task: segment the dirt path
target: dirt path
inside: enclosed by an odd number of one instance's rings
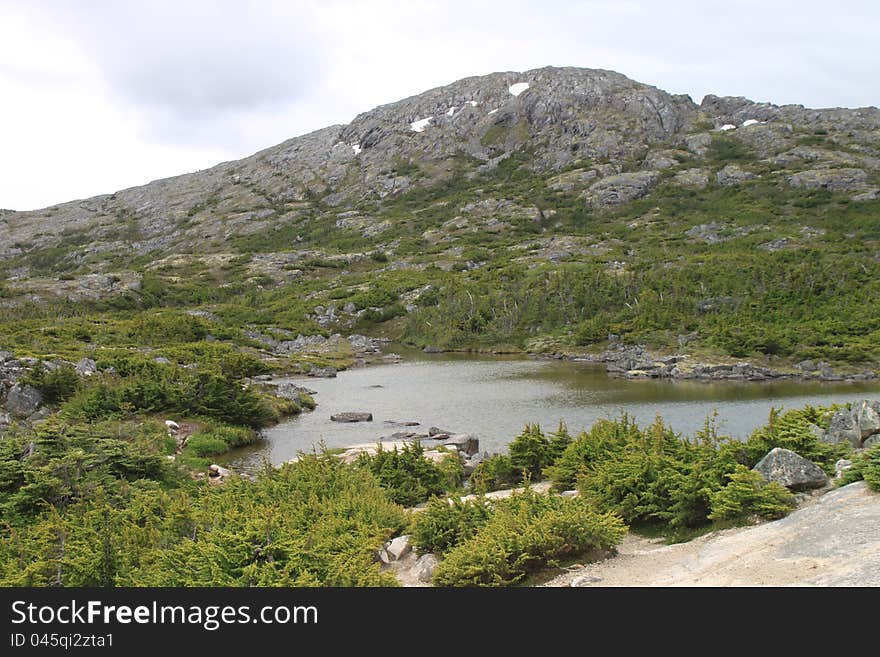
[[[759,525],[716,532],[683,544],[663,545],[661,541],[628,535],[618,548],[618,555],[607,560],[570,571],[551,580],[547,586],[880,586],[880,494],[871,492],[862,481],[828,493],[780,520]]]

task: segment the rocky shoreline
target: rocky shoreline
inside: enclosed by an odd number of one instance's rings
[[[686,354],[660,355],[651,352],[643,345],[628,346],[617,344],[598,354],[577,354],[558,352],[543,352],[531,354],[533,357],[604,364],[609,376],[633,379],[668,379],[706,381],[753,381],[790,380],[832,382],[851,382],[875,380],[878,374],[868,369],[853,373],[845,373],[834,370],[827,362],[806,360],[795,364],[791,369],[778,369],[757,365],[747,361],[739,361],[727,363],[708,363],[695,361]]]

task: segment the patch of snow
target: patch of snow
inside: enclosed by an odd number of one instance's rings
[[[423,132],[433,118],[433,115],[423,119],[417,120],[411,123],[411,129],[416,132]]]
[[[748,119],[742,123],[742,127],[746,127],[757,124],[761,123],[760,121],[753,119]]]
[[[726,124],[721,126],[718,130],[721,131],[727,131],[736,129],[736,126],[732,124]]]
[[[521,82],[513,84],[509,88],[509,93],[513,95],[513,96],[517,96],[529,88],[529,83],[525,82]]]
[[[488,115],[491,115],[497,112],[498,110],[498,108],[497,108],[490,110],[488,113]]]
[[[357,155],[361,152],[362,149],[358,143],[356,143],[351,145],[354,154]]]
[[[472,101],[468,101],[468,102],[472,107],[476,107],[478,104],[478,102],[476,101],[470,100]]]
[[[452,117],[457,109],[456,105],[449,108],[449,109],[446,113],[447,116]]]

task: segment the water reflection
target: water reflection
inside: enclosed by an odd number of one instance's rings
[[[336,379],[293,379],[316,391],[317,409],[265,431],[266,440],[228,455],[226,462],[242,470],[258,468],[265,458],[275,465],[322,444],[333,448],[373,440],[400,430],[391,422],[418,421],[422,431],[431,426],[475,434],[480,440],[482,449],[501,452],[528,421],[553,429],[562,420],[574,432],[590,426],[596,419],[617,417],[624,411],[642,423],[650,423],[659,413],[674,429],[690,436],[703,425],[707,417],[717,410],[720,430],[740,439],[765,422],[772,407],[798,408],[807,404],[843,403],[861,398],[878,398],[880,383],[758,382],[715,382],[628,380],[607,377],[603,367],[579,362],[457,354],[424,355],[409,352],[401,364],[378,365],[341,372]],[[371,423],[341,424],[329,421],[330,414],[346,411],[372,411],[375,420]]]

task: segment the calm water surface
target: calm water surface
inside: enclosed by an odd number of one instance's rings
[[[406,357],[400,364],[374,365],[342,372],[334,379],[290,379],[316,392],[317,408],[264,431],[265,441],[227,454],[226,463],[242,470],[256,470],[265,459],[276,465],[323,444],[330,448],[371,441],[403,429],[390,423],[408,421],[421,423],[412,429],[425,432],[431,425],[477,436],[482,450],[501,451],[530,422],[551,430],[562,420],[573,433],[589,427],[599,418],[615,418],[624,411],[646,425],[659,413],[672,428],[689,436],[702,427],[707,417],[717,410],[720,431],[740,439],[765,422],[771,407],[797,408],[809,404],[843,403],[862,398],[880,399],[880,382],[837,383],[763,382],[714,382],[630,380],[607,377],[603,366],[567,361],[534,360],[522,357],[494,357],[465,354],[426,354],[396,350]],[[330,414],[347,411],[371,411],[374,422],[349,424],[330,422]]]

